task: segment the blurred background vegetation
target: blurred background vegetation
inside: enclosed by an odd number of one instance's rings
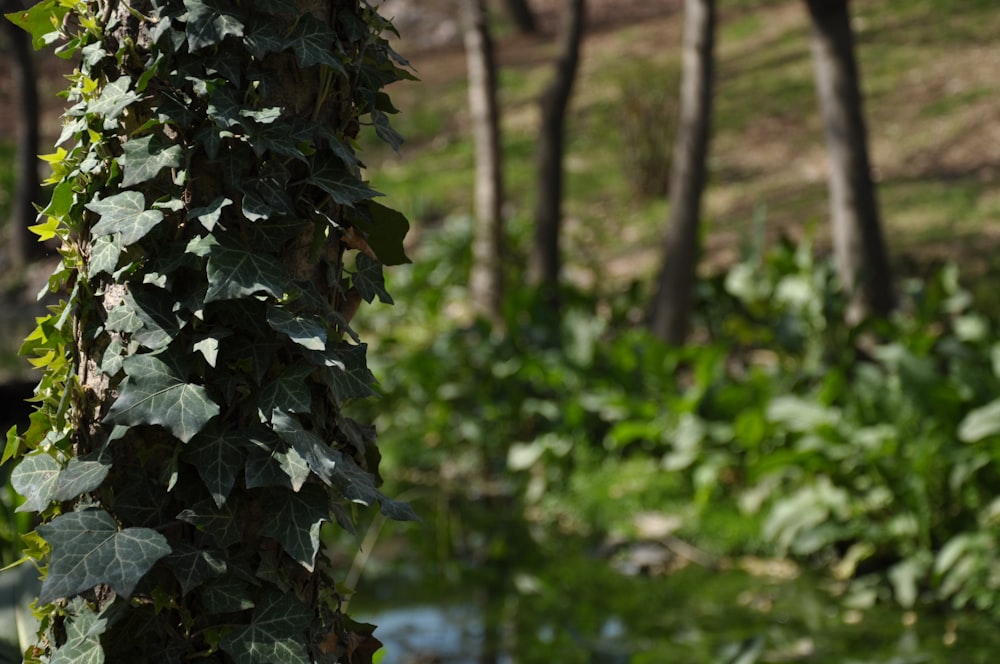
[[[539,98],[551,75],[559,2],[534,2],[540,32],[522,34],[497,4],[489,8],[499,67],[507,283],[500,318],[478,317],[468,294],[474,231],[474,154],[460,26],[428,44],[419,18],[439,27],[454,17],[433,3],[395,3],[406,54],[421,80],[394,86],[395,127],[407,140],[398,154],[371,143],[364,157],[372,183],[412,222],[408,250],[414,264],[390,270],[387,286],[397,304],[364,309],[354,322],[372,342],[368,360],[380,382],[381,399],[353,406],[378,423],[388,494],[410,496],[425,522],[406,526],[362,515],[362,555],[350,558],[358,543],[329,533],[329,553],[352,568],[345,591],[358,587],[355,611],[371,615],[387,645],[383,662],[991,662],[1000,643],[992,626],[1000,612],[1000,499],[1000,306],[996,242],[1000,208],[999,8],[989,0],[856,0],[850,3],[876,184],[899,300],[891,315],[846,322],[847,301],[830,260],[826,153],[809,48],[809,18],[801,0],[719,0],[714,110],[700,229],[702,251],[688,343],[668,345],[645,326],[670,201],[666,197],[677,121],[683,15],[681,2],[616,3],[593,1],[566,126],[559,308],[525,276],[533,245]],[[19,558],[14,492],[4,485],[0,537],[5,565]],[[0,221],[9,217],[14,141],[0,136]],[[16,326],[4,330],[2,369],[11,378],[27,375],[13,355],[22,334]],[[2,278],[8,302],[21,303],[27,272]]]

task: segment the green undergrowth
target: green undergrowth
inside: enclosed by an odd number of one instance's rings
[[[994,554],[1000,501],[994,497],[1000,471],[996,445],[1000,431],[1000,345],[994,342],[1000,319],[996,310],[982,311],[959,283],[955,266],[943,266],[900,282],[900,305],[893,317],[849,327],[830,263],[816,259],[811,246],[782,242],[765,254],[754,254],[699,287],[697,339],[686,347],[667,347],[637,327],[641,288],[602,301],[579,292],[564,292],[564,315],[559,319],[526,288],[510,295],[506,333],[463,317],[464,276],[468,266],[468,223],[455,218],[424,237],[417,263],[395,274],[392,287],[409,306],[374,320],[383,397],[378,409],[385,461],[405,486],[426,492],[422,512],[433,526],[416,537],[442,560],[519,565],[567,535],[597,544],[607,537],[642,537],[635,516],[651,510],[678,522],[674,534],[716,558],[749,554],[793,558],[847,584],[851,602],[863,604],[891,598],[908,608],[929,601],[1000,612],[1000,570]]]

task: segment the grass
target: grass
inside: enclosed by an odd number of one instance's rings
[[[1000,13],[988,2],[967,2],[958,11],[942,0],[860,0],[852,4],[873,157],[890,245],[894,253],[919,251],[952,242],[952,234],[982,232],[1000,213],[997,174],[986,151],[1000,147],[980,136],[982,124],[997,116],[1000,88],[988,50],[1000,28]],[[722,2],[718,47],[716,110],[706,209],[709,248],[719,255],[750,230],[754,216],[764,209],[770,236],[827,219],[825,145],[814,92],[808,20],[801,1]],[[663,201],[638,199],[630,189],[625,166],[630,150],[623,137],[630,94],[658,95],[676,89],[682,16],[675,14],[613,31],[589,34],[567,124],[565,237],[567,271],[594,283],[606,278],[607,266],[627,261],[622,279],[648,279],[654,269],[666,211]],[[417,229],[436,218],[471,211],[473,151],[468,135],[462,51],[413,56],[425,82],[398,87],[393,96],[404,112],[398,125],[410,142],[399,158],[374,150],[372,179],[411,217]],[[534,192],[535,99],[551,74],[551,44],[501,40],[503,129],[511,224],[529,224]]]

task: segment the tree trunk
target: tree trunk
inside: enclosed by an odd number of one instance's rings
[[[856,321],[868,314],[885,315],[894,307],[890,267],[882,231],[875,189],[871,176],[862,99],[847,0],[806,0],[812,23],[812,43],[818,94],[823,117],[830,163],[829,183],[832,237],[837,271],[843,287],[850,295],[849,320]]]
[[[664,248],[664,260],[651,309],[650,328],[655,335],[673,344],[682,344],[688,333],[699,252],[699,229],[702,197],[706,176],[706,162],[710,138],[713,87],[715,14],[715,0],[686,0],[680,113],[673,154],[670,187],[670,210]]]
[[[520,32],[524,34],[536,34],[538,30],[535,15],[529,5],[527,0],[504,0],[504,4],[508,13]]]
[[[499,108],[497,102],[497,70],[493,44],[488,26],[485,0],[463,0],[464,37],[468,69],[469,105],[475,149],[475,216],[473,240],[473,260],[470,278],[470,298],[476,311],[498,324],[502,321],[504,289],[504,260],[503,187]]]
[[[534,280],[539,283],[553,302],[557,301],[561,266],[560,249],[560,231],[562,214],[564,131],[565,117],[579,62],[585,10],[585,0],[566,0],[560,31],[559,45],[554,77],[540,98],[541,119],[537,151],[537,197],[535,213],[535,241],[531,258],[531,270]]]
[[[18,116],[16,140],[16,187],[12,200],[11,214],[8,220],[8,257],[11,267],[22,268],[31,256],[40,254],[40,246],[26,229],[35,222],[36,213],[33,204],[38,201],[40,189],[38,172],[39,136],[39,104],[32,46],[30,36],[0,16],[0,24],[11,46],[14,87],[18,101]],[[1,0],[0,13],[6,14],[21,10],[23,6],[16,0]]]

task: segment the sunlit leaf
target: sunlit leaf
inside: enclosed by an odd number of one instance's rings
[[[97,199],[87,204],[86,208],[100,215],[100,219],[90,231],[95,238],[114,233],[121,233],[121,240],[124,245],[131,245],[138,241],[163,220],[163,214],[161,210],[147,209],[143,194],[136,191],[126,191],[104,199]]]
[[[323,321],[316,317],[295,316],[284,308],[272,305],[268,307],[267,320],[270,327],[286,336],[292,341],[308,349],[322,351],[326,348],[327,329]]]
[[[128,141],[124,144],[124,158],[123,162],[124,174],[121,186],[127,187],[144,182],[153,178],[164,168],[175,168],[181,166],[182,149],[180,145],[171,145],[163,148],[158,137],[152,135]]]

